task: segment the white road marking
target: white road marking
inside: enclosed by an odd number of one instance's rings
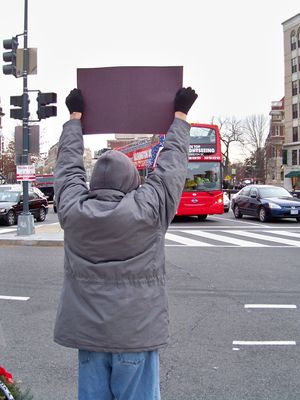
[[[251,238],[274,242],[288,245],[293,246],[300,247],[300,241],[286,239],[282,238],[278,238],[270,236],[260,234],[260,233],[247,232],[241,231],[229,231],[225,230],[224,232],[237,235],[244,236]]]
[[[282,231],[272,230],[270,231],[266,231],[264,232],[269,232],[273,234],[277,234],[283,236],[291,237],[300,238],[300,234],[294,233],[295,232]]]
[[[238,246],[251,247],[269,247],[266,245],[254,242],[247,241],[226,236],[203,231],[199,230],[195,230],[191,231],[184,230],[181,232],[187,233],[198,236],[223,242],[233,244]]]
[[[249,346],[256,345],[260,346],[263,345],[278,345],[282,346],[287,345],[296,345],[296,341],[233,341],[232,344],[235,345],[251,345]]]
[[[30,297],[13,296],[6,296],[0,295],[0,300],[11,300],[22,301],[26,301],[30,299]]]
[[[254,222],[242,221],[239,219],[235,219],[225,218],[213,216],[209,216],[210,219],[225,220],[232,222],[244,224],[255,225],[256,225],[258,224]],[[265,227],[269,227],[271,226],[265,225],[263,226]]]
[[[195,240],[181,236],[168,233],[166,233],[165,237],[168,241],[169,240],[180,243],[184,245],[191,246],[202,247],[204,246],[209,247],[213,246],[213,245]]]
[[[263,308],[268,309],[296,309],[297,307],[296,305],[280,304],[245,304],[244,308],[252,308],[259,309]]]

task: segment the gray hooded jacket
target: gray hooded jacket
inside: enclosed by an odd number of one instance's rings
[[[167,134],[164,148],[161,152],[155,170],[148,177],[145,184],[139,186],[138,172],[126,155],[116,151],[108,151],[98,159],[90,183],[90,191],[87,187],[83,159],[84,148],[80,120],[70,120],[64,126],[60,141],[55,176],[55,191],[59,220],[64,232],[64,281],[55,324],[54,339],[57,343],[69,347],[93,351],[117,352],[146,351],[157,349],[167,344],[169,335],[168,330],[169,317],[167,296],[165,286],[165,261],[164,238],[167,229],[175,214],[184,184],[187,169],[189,134],[190,125],[176,117]]]

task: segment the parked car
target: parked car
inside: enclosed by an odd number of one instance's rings
[[[2,184],[4,185],[0,185],[0,192],[6,191],[10,190],[21,191],[23,190],[23,186],[20,184]],[[45,197],[47,198],[43,192],[41,190],[34,186],[32,186],[31,185],[30,190],[35,192],[36,193],[41,197]]]
[[[18,216],[23,210],[23,194],[22,190],[16,190],[12,190],[0,191],[0,220],[5,222],[9,226],[13,225],[17,223]],[[47,199],[43,196],[41,196],[33,190],[29,190],[29,210],[33,216],[37,221],[44,221],[48,212],[48,203]]]
[[[22,190],[22,186],[19,184],[1,184],[0,187],[0,192],[6,191],[9,190],[18,190],[16,191]]]
[[[225,192],[223,192],[224,209],[224,212],[229,212],[230,206],[230,200],[228,194]]]
[[[300,200],[292,196],[287,190],[282,187],[267,185],[249,185],[240,190],[231,200],[231,205],[235,218],[242,218],[243,215],[250,215],[258,218],[262,223],[272,218],[295,218],[300,223]]]

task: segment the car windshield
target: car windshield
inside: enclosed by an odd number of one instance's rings
[[[0,202],[16,202],[18,199],[20,192],[6,191],[2,192],[0,192]]]
[[[208,192],[214,190],[221,190],[221,168],[220,163],[216,162],[189,162],[188,167],[187,175],[184,188],[184,191],[204,191]]]
[[[290,193],[285,189],[281,187],[267,187],[263,188],[260,188],[259,191],[261,197],[263,198],[282,197],[292,197]]]

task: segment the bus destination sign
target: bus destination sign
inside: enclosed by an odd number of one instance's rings
[[[214,144],[190,144],[189,147],[189,156],[200,156],[214,154],[216,151],[216,145]]]

